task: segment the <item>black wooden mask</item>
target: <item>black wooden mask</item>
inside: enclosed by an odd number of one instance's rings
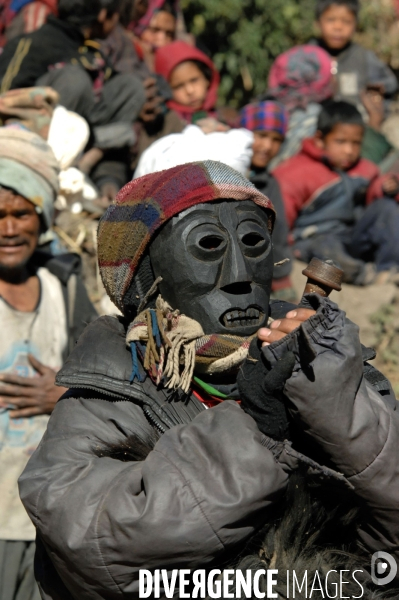
[[[266,324],[273,271],[273,257],[271,237],[268,228],[268,213],[251,201],[223,200],[194,206],[173,218],[165,225],[151,244],[149,253],[155,277],[163,277],[159,289],[165,300],[175,309],[199,322],[206,334],[220,333],[244,336],[250,335]]]

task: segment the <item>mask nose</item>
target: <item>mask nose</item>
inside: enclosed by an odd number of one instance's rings
[[[242,295],[240,294],[250,293],[252,288],[251,287],[252,277],[249,268],[237,239],[231,239],[230,239],[223,262],[218,284],[219,288],[228,293]]]

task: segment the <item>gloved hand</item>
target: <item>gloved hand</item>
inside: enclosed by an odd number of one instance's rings
[[[248,357],[240,369],[237,380],[241,401],[241,408],[255,420],[260,431],[266,435],[278,441],[289,439],[289,421],[284,399],[283,391],[285,383],[292,374],[295,363],[295,358],[293,352],[287,352],[275,365],[271,370],[268,369],[261,348],[261,343],[260,339],[254,339],[250,346]]]

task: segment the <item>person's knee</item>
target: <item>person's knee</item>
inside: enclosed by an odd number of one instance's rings
[[[84,86],[87,82],[87,73],[78,65],[68,64],[61,67],[52,69],[40,77],[37,81],[37,85],[42,84],[53,85],[59,82],[67,82],[73,84],[74,88]]]
[[[129,73],[119,73],[112,78],[109,83],[114,89],[115,91],[118,90],[126,99],[130,99],[134,98],[134,102],[137,104],[144,104],[146,98],[145,93],[144,86],[139,78]]]
[[[399,204],[393,199],[389,199],[385,198],[378,201],[374,203],[376,212],[377,212],[382,216],[389,220],[393,218],[394,219],[399,217]]]
[[[66,65],[58,70],[59,72],[59,80],[63,82],[64,85],[70,85],[73,91],[74,95],[79,96],[92,92],[92,81],[90,77],[86,71],[78,65],[69,64],[71,65]]]
[[[92,82],[89,75],[83,68],[78,65],[69,64],[59,68],[53,69],[40,78],[37,82],[37,85],[44,85],[49,86],[56,90],[60,95],[60,102],[65,106],[70,104],[69,98],[78,98],[85,97],[92,94]]]

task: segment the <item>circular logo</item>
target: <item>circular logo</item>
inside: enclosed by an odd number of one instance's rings
[[[379,551],[373,554],[371,562],[371,576],[373,583],[380,586],[389,584],[395,579],[398,568],[394,557],[387,553],[382,551]]]

